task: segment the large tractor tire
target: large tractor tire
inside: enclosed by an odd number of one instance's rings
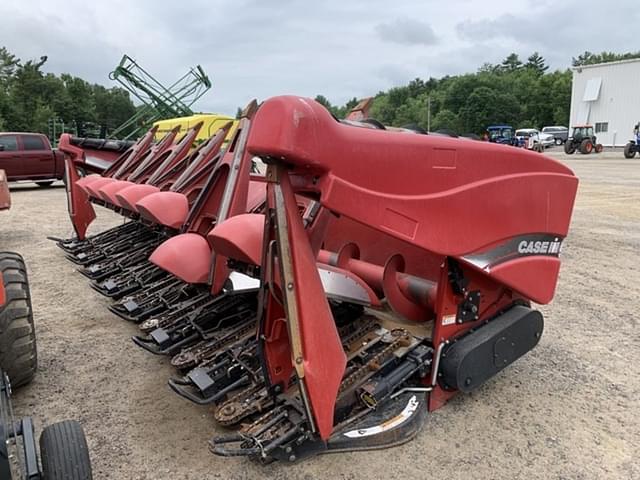
[[[571,141],[567,141],[564,146],[564,152],[567,154],[572,154],[574,153],[576,149],[575,144]]]
[[[53,424],[45,428],[40,437],[40,446],[43,476],[43,480],[92,480],[92,471],[88,447],[82,427],[78,422],[70,420]]]
[[[588,139],[584,139],[581,143],[579,148],[581,153],[584,154],[588,154],[592,153],[593,149],[593,143]]]
[[[583,155],[587,155],[591,153],[593,150],[593,143],[587,138],[586,138],[581,142],[580,143],[580,151]]]
[[[634,158],[636,153],[635,144],[631,143],[627,143],[624,148],[624,154],[625,158],[629,159]]]
[[[0,271],[5,293],[5,302],[0,308],[0,368],[6,372],[13,387],[18,387],[29,383],[35,374],[37,367],[37,354],[35,332],[26,267],[21,256],[15,253],[5,252],[0,252]]]

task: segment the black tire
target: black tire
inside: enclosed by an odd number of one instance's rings
[[[92,471],[88,447],[82,426],[76,421],[68,420],[53,424],[45,428],[40,437],[40,446],[43,475],[43,480],[92,480]]]
[[[580,153],[584,154],[588,154],[592,153],[593,149],[593,144],[590,139],[583,139],[581,143],[579,149],[580,149]]]
[[[576,150],[575,145],[573,142],[569,141],[567,141],[564,146],[564,150],[566,154],[573,154],[575,151]]]
[[[636,152],[635,148],[635,144],[629,143],[627,143],[624,148],[624,154],[625,158],[630,159],[635,157]]]
[[[26,268],[22,257],[16,253],[0,252],[0,269],[5,292],[5,303],[0,308],[0,368],[6,372],[14,388],[27,384],[32,380],[37,368],[37,350],[30,294]]]
[[[55,181],[37,181],[39,182],[35,182],[39,187],[46,188],[50,187],[54,182]]]

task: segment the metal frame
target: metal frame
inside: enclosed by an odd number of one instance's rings
[[[128,139],[137,137],[141,130],[146,128],[155,121],[162,119],[194,115],[190,107],[211,88],[212,83],[200,65],[192,68],[169,87],[163,85],[128,55],[124,55],[116,68],[109,74],[109,78],[116,81],[143,104],[136,114],[110,134],[108,138],[118,138],[128,129],[133,126],[142,124],[142,126],[134,129],[124,138]]]

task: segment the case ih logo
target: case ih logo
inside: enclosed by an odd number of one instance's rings
[[[556,254],[560,253],[562,243],[557,237],[552,241],[543,241],[523,240],[518,243],[518,253],[523,254]]]
[[[517,258],[535,255],[557,256],[561,253],[562,241],[561,237],[544,234],[529,234],[520,236],[510,239],[504,243],[484,252],[463,256],[462,258],[468,262],[486,271],[490,271],[491,267]]]

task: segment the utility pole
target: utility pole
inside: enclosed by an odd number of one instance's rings
[[[428,95],[427,98],[427,132],[430,132],[431,116],[431,102],[430,95]]]

